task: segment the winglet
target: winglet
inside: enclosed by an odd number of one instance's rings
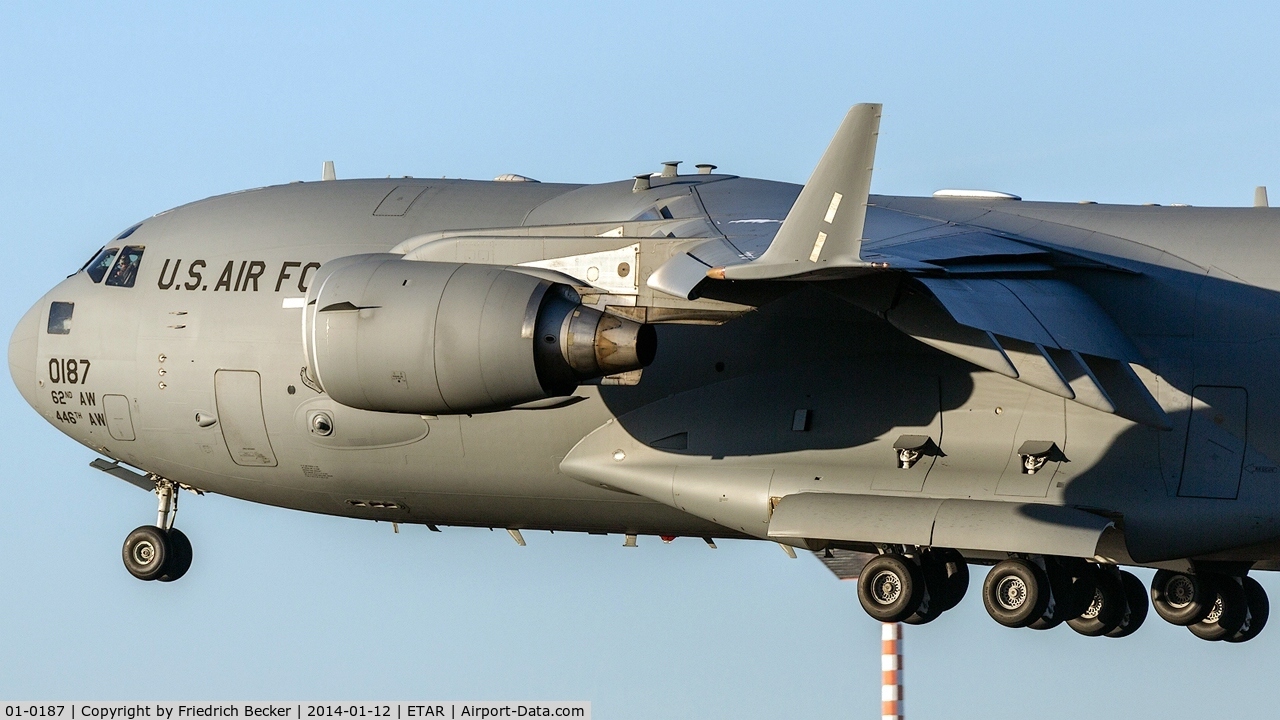
[[[860,259],[860,249],[882,107],[878,104],[860,104],[851,108],[766,252],[753,262],[713,269],[708,276],[733,280],[783,278],[829,268],[871,266]]]

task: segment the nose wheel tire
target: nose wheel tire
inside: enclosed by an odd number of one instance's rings
[[[1242,579],[1242,587],[1244,591],[1248,608],[1248,616],[1240,631],[1229,637],[1223,639],[1227,642],[1236,643],[1245,642],[1257,636],[1265,626],[1269,615],[1269,602],[1266,592],[1256,580],[1247,576]]]
[[[914,562],[898,554],[892,553],[876,556],[864,567],[858,579],[858,597],[864,609],[871,617],[882,622],[900,622],[911,616],[919,609],[925,593],[925,586],[920,567]]]
[[[136,528],[126,538],[122,551],[124,565],[133,576],[141,580],[148,581],[160,578],[165,572],[167,563],[172,553],[170,541],[165,531],[158,527],[149,525]]]
[[[1202,620],[1187,627],[1193,634],[1202,639],[1210,641],[1224,640],[1241,631],[1248,616],[1247,598],[1241,583],[1234,577],[1201,575],[1202,583],[1208,586],[1209,596],[1213,600],[1208,613]]]
[[[1021,558],[1011,558],[996,564],[988,574],[983,586],[983,600],[988,613],[1000,624],[1013,628],[1026,627],[1045,614],[1050,598],[1050,589],[1048,577],[1038,565]]]
[[[1146,586],[1134,575],[1126,571],[1120,571],[1120,577],[1126,604],[1124,612],[1116,627],[1106,633],[1105,637],[1116,638],[1125,637],[1134,633],[1140,628],[1148,615],[1149,607]]]
[[[123,560],[126,568],[134,577],[145,581],[158,580],[162,582],[172,582],[182,577],[189,570],[193,556],[192,546],[185,534],[175,528],[165,530],[155,526],[148,525],[137,528],[127,536],[122,551]]]
[[[189,569],[193,559],[193,550],[190,542],[186,535],[176,528],[171,528],[167,532],[171,553],[163,574],[156,579],[162,582],[172,582],[184,576]]]
[[[1182,626],[1190,626],[1203,620],[1211,611],[1215,601],[1215,594],[1208,586],[1206,579],[1196,574],[1162,570],[1158,570],[1154,576],[1151,586],[1151,596],[1152,606],[1160,617],[1172,624]]]

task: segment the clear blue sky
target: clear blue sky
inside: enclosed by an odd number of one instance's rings
[[[927,194],[940,187],[998,188],[1032,199],[1244,205],[1260,183],[1280,199],[1280,97],[1275,83],[1280,17],[1272,4],[1104,3],[991,3],[960,10],[954,4],[677,2],[547,4],[225,3],[193,9],[160,2],[121,4],[6,3],[0,9],[0,236],[11,272],[0,288],[3,338],[25,309],[117,231],[155,212],[216,193],[319,176],[322,160],[336,160],[339,177],[403,175],[485,178],[512,171],[548,181],[608,181],[655,169],[665,159],[715,163],[729,173],[803,182],[850,103],[885,103],[874,189],[880,193]],[[86,467],[94,455],[40,420],[6,379],[0,387],[0,697],[8,699],[556,699],[593,701],[596,718],[870,718],[878,716],[878,626],[862,613],[850,584],[837,582],[812,558],[790,560],[772,543],[725,542],[714,552],[693,538],[623,550],[622,539],[528,532],[522,549],[501,532],[448,528],[444,533],[308,515],[216,497],[184,498],[179,522],[196,544],[191,574],[175,585],[136,582],[120,565],[120,543],[131,528],[154,520],[154,498]],[[965,604],[930,626],[906,630],[907,710],[913,718],[1137,716],[1272,717],[1280,622],[1247,646],[1205,643],[1152,617],[1138,635],[1121,641],[999,628],[971,590]],[[1280,602],[1280,581],[1261,579]]]

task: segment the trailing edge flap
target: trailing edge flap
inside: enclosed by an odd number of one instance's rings
[[[850,110],[768,248],[760,257],[750,262],[714,270],[717,278],[722,271],[725,279],[740,280],[793,278],[832,268],[858,268],[871,266],[859,257],[882,106],[878,104],[858,104]]]
[[[907,292],[884,316],[897,329],[941,351],[1045,391],[1162,431],[1171,429],[1173,423],[1129,364],[1141,360],[1136,348],[1097,303],[1073,285],[1059,280],[969,280],[934,278],[916,278],[932,291],[937,303],[917,293]]]
[[[1130,362],[1141,362],[1143,358],[1126,335],[1092,298],[1068,282],[1049,278],[1029,280],[1003,279],[964,279],[920,277],[919,281],[925,285],[954,319],[960,324],[1049,348],[1068,350]]]
[[[1093,558],[1104,530],[1114,525],[1111,520],[1076,508],[1043,504],[963,499],[944,499],[823,493],[796,493],[781,498],[770,520],[768,534],[770,538],[798,538],[855,542],[950,547],[966,550],[1017,552]]]

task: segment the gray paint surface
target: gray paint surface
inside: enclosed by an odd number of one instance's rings
[[[1062,534],[1040,533],[1036,552],[1091,556],[1070,517],[1123,518],[1123,544],[1106,559],[1128,563],[1225,556],[1267,567],[1280,561],[1280,490],[1266,478],[1277,466],[1278,382],[1258,358],[1277,345],[1280,300],[1272,257],[1280,216],[1268,209],[1125,208],[958,198],[869,197],[861,252],[879,265],[803,282],[700,281],[692,299],[656,290],[644,282],[674,257],[743,265],[762,254],[799,192],[795,186],[724,175],[654,177],[645,191],[623,182],[587,186],[442,180],[359,180],[294,184],[211,198],[148,219],[123,243],[146,248],[135,288],[112,287],[76,273],[35,304],[14,333],[9,364],[19,390],[55,427],[108,457],[206,491],[307,511],[409,523],[767,539],[774,507],[790,495],[912,499],[903,508],[961,501],[1008,509],[1043,506]],[[639,374],[583,384],[561,401],[519,404],[481,359],[522,324],[463,293],[430,308],[433,336],[411,306],[396,316],[365,286],[316,290],[347,257],[396,251],[427,262],[458,262],[482,284],[503,267],[532,263],[552,269],[547,277],[574,286],[584,305],[658,324],[659,357]],[[362,398],[394,397],[416,356],[439,382],[470,388],[480,412],[370,412],[336,402],[319,389],[303,337],[311,322],[333,352],[346,352]],[[1027,552],[1023,535],[995,511],[965,520],[969,550]],[[790,542],[865,548],[892,540],[873,529],[835,533],[792,524]],[[941,452],[906,470],[896,466],[894,443],[902,436],[927,437]],[[1054,447],[1061,453],[1034,475],[1023,474],[1019,447]],[[51,301],[77,305],[70,334],[45,333]],[[496,356],[534,382],[516,344]],[[356,332],[321,317],[384,317]],[[66,362],[89,362],[93,375],[68,383]],[[307,298],[340,296],[351,308],[308,306]],[[624,257],[601,288],[596,263]],[[313,432],[318,412],[333,422],[331,434]],[[216,425],[196,422],[200,413],[218,415]]]

